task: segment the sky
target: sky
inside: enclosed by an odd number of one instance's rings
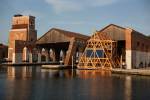
[[[146,35],[150,35],[150,0],[1,0],[0,3],[0,43],[8,44],[8,40],[9,32],[11,28],[11,22],[13,15],[17,14],[28,15],[32,15],[36,17],[36,26],[38,38],[44,34],[49,30],[52,28],[58,28],[87,35],[91,35],[93,31],[98,30],[99,30],[110,24],[115,24],[124,27],[132,28]]]

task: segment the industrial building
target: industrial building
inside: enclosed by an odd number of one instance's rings
[[[35,43],[37,39],[37,31],[35,29],[35,17],[33,16],[25,16],[18,14],[16,15],[14,15],[12,19],[12,25],[11,29],[9,33],[9,41],[8,56],[8,60],[11,61],[13,62],[11,63],[21,63],[23,61],[28,61],[32,62],[32,59],[29,58],[32,58],[32,54],[34,53]]]
[[[86,46],[86,42],[89,38],[89,36],[83,35],[78,33],[67,31],[60,29],[52,28],[41,37],[37,40],[36,44],[36,48],[37,46],[39,52],[38,53],[38,62],[40,62],[42,61],[41,57],[44,56],[45,56],[45,61],[47,62],[51,61],[54,62],[58,62],[63,61],[64,65],[66,65],[67,66],[72,64],[72,56],[75,62],[79,59],[84,50]]]
[[[143,34],[134,30],[130,28],[125,28],[112,24],[110,24],[101,30],[94,33],[91,37],[87,42],[87,46],[79,62],[78,67],[80,69],[91,69],[104,68],[108,69],[121,67],[122,68],[123,67],[127,69],[138,68],[146,67],[150,66],[150,38],[149,38]]]
[[[60,64],[60,59],[66,66],[71,65],[72,55],[75,62],[77,57],[77,60],[81,54],[86,46],[86,42],[89,38],[89,36],[83,35],[79,33],[72,32],[54,28],[51,29],[47,32],[41,37],[37,40],[37,33],[35,29],[35,17],[33,16],[24,16],[19,14],[14,16],[12,20],[12,27],[9,34],[9,40],[8,59],[13,63],[17,63],[28,62],[33,63],[31,62],[36,62],[40,63],[43,62],[47,63],[52,62]]]
[[[120,68],[124,68],[128,69],[146,67],[150,66],[150,38],[141,33],[129,28],[125,28],[112,24],[109,25],[99,31],[96,31],[91,37],[78,33],[67,31],[61,29],[53,28],[51,29],[38,39],[37,38],[37,32],[35,28],[35,17],[33,16],[27,16],[19,15],[14,15],[14,16],[12,20],[12,27],[9,34],[9,38],[8,59],[13,63],[17,63],[28,62],[32,63],[33,61],[38,63],[45,62],[47,63],[52,62],[58,62],[62,61],[62,63],[66,66],[72,65],[72,61],[78,64],[78,68],[80,69],[107,68],[105,69]],[[78,63],[78,59],[79,59],[79,63]]]

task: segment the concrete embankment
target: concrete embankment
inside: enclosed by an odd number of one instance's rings
[[[52,62],[47,63],[43,62],[44,63],[4,63],[0,64],[0,66],[32,66],[36,65],[34,66],[41,65],[58,65],[60,63],[54,62],[50,63]]]
[[[131,70],[125,69],[112,69],[112,73],[120,74],[124,74],[137,75],[150,76],[150,69],[129,69]]]

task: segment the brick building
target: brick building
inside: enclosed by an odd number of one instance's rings
[[[8,57],[8,46],[4,45],[5,44],[0,44],[0,62],[3,60],[5,60],[3,59]]]
[[[14,16],[12,20],[12,26],[9,35],[8,59],[14,63],[19,63],[23,61],[27,61],[32,62],[34,54],[38,55],[39,56],[41,51],[42,51],[41,48],[46,48],[46,51],[51,49],[56,49],[56,51],[60,51],[62,50],[59,50],[60,48],[65,49],[66,54],[67,58],[66,62],[70,62],[71,57],[74,55],[73,51],[75,51],[75,47],[83,47],[86,45],[81,45],[84,40],[85,44],[89,37],[85,35],[83,39],[81,34],[75,34],[74,32],[70,32],[58,29],[53,29],[47,32],[47,33],[37,40],[37,32],[35,29],[35,17],[31,16],[15,15]],[[125,64],[127,69],[144,67],[149,66],[150,66],[150,38],[142,34],[141,33],[129,28],[125,28],[112,24],[111,24],[98,31],[107,35],[111,38],[111,39],[117,43],[117,48],[116,46],[117,52],[117,57],[122,61],[120,62]],[[40,61],[40,56],[39,58],[38,56],[37,60]],[[61,47],[62,43],[64,46]],[[38,51],[39,49],[40,47],[40,51]],[[58,56],[60,53],[58,52]],[[57,55],[56,53],[55,56]],[[58,58],[60,57],[55,57]]]
[[[8,59],[14,63],[18,63],[24,61],[29,61],[29,57],[30,59],[32,56],[33,48],[35,48],[35,43],[37,39],[37,31],[35,29],[35,17],[33,16],[25,16],[18,14],[19,15],[14,15],[12,21],[12,25],[9,35],[9,42],[8,55]]]
[[[100,34],[103,34],[110,38],[112,41],[116,43],[116,45],[115,49],[117,53],[111,55],[113,55],[111,59],[111,60],[115,57],[117,57],[120,64],[119,65],[121,68],[123,64],[126,68],[126,69],[139,68],[146,67],[150,66],[150,38],[141,33],[129,28],[125,28],[112,24],[111,24],[98,31],[97,35],[100,36]],[[89,65],[84,66],[83,61],[81,61],[79,65],[79,68],[90,68]],[[87,57],[90,56],[86,54],[84,55],[86,56],[81,58],[90,59],[95,59],[91,57],[92,58]],[[104,55],[106,50],[102,49],[101,50],[101,54],[103,54]],[[105,59],[106,57],[104,56],[101,58]],[[96,68],[96,66],[93,66],[91,67]],[[85,50],[85,54],[87,52],[89,52]],[[97,66],[100,67],[105,67],[103,66]],[[90,37],[93,38],[93,35]],[[84,63],[87,63],[85,60]],[[115,63],[118,61],[114,61]],[[112,65],[113,66],[114,66],[113,62]],[[116,66],[114,67],[119,67],[117,66]],[[80,66],[81,65],[83,66]]]
[[[39,52],[38,53],[38,62],[41,62],[43,57],[45,56],[45,61],[47,62],[51,61],[52,62],[60,62],[61,59],[66,66],[73,64],[72,63],[72,59],[74,59],[74,63],[77,62],[78,58],[80,57],[84,50],[86,46],[86,42],[89,38],[89,36],[83,35],[79,33],[72,32],[60,29],[54,28],[52,28],[37,40],[36,44]],[[43,52],[41,51],[45,51],[45,53]]]
[[[149,38],[142,33],[139,32],[135,30],[130,28],[126,28],[118,26],[118,25],[111,24],[100,30],[100,32],[102,32],[106,34],[111,37],[111,39],[117,42],[117,49],[118,55],[121,59],[122,56],[122,62],[125,62],[126,66],[127,69],[138,68],[150,66],[150,38]]]
[[[145,67],[149,66],[150,68],[150,38],[149,38],[141,33],[136,31],[132,29],[127,28],[125,31],[126,33],[126,58],[128,63],[127,64],[130,69],[130,65],[131,67],[132,68],[136,68]]]

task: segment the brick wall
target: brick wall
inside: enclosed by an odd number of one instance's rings
[[[132,50],[134,50],[146,52],[150,52],[150,38],[149,38],[146,36],[145,36],[142,34],[138,32],[133,30],[132,33]]]
[[[8,56],[8,46],[1,44],[0,45],[0,60],[1,60],[8,57],[7,54]]]
[[[35,17],[31,16],[24,16],[20,15],[22,16],[14,16],[12,20],[12,27],[9,34],[9,50],[8,54],[9,56],[9,60],[12,61],[13,53],[18,54],[16,53],[21,53],[19,54],[20,56],[22,52],[23,53],[23,50],[26,46],[31,52],[32,50],[30,49],[34,48],[36,40],[37,40],[37,31],[35,29]],[[23,55],[24,57],[24,54],[22,54]]]
[[[150,39],[146,36],[145,35],[138,32],[132,29],[128,29],[127,27],[126,32],[126,57],[127,65],[130,65],[131,64],[132,68],[138,68],[145,67],[149,66],[150,62]],[[129,62],[130,64],[128,64]]]

